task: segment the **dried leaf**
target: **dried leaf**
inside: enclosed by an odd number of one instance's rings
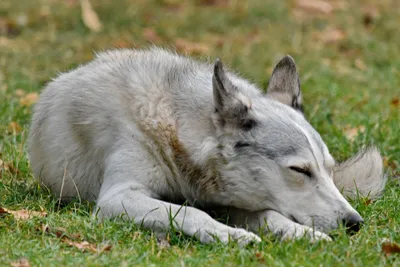
[[[398,97],[396,97],[391,100],[391,105],[394,107],[398,107],[400,103],[400,101]]]
[[[107,245],[103,247],[102,248],[100,252],[107,251],[111,251],[112,247],[112,245]]]
[[[369,6],[365,6],[363,9],[363,24],[367,27],[371,26],[375,21],[379,15],[379,11],[376,6],[370,5]]]
[[[8,125],[7,130],[8,132],[12,134],[17,134],[21,132],[22,128],[17,122],[12,122]]]
[[[133,240],[131,241],[134,241],[139,238],[141,237],[141,232],[136,231],[136,232],[133,233],[133,237],[132,238]]]
[[[365,132],[365,126],[361,125],[356,127],[351,127],[350,125],[346,125],[346,127],[344,129],[344,133],[347,138],[351,141],[352,141],[361,133]]]
[[[90,0],[80,0],[82,16],[82,19],[86,27],[95,32],[97,32],[101,31],[102,27],[102,25],[98,17],[96,12],[93,9],[89,1]]]
[[[83,251],[86,251],[98,253],[106,251],[110,251],[112,247],[111,245],[106,245],[99,249],[97,247],[95,244],[92,244],[86,241],[78,242],[73,241],[67,238],[63,238],[62,241],[64,243],[70,246],[75,247]]]
[[[36,103],[39,97],[37,93],[30,93],[26,95],[20,99],[20,104],[23,106],[30,106],[35,103]]]
[[[265,263],[265,259],[263,253],[264,252],[257,252],[256,251],[255,256],[258,262],[263,263]]]
[[[382,250],[386,256],[397,253],[400,253],[400,246],[398,244],[390,242],[385,242],[383,243],[382,244]]]
[[[13,267],[29,267],[31,266],[29,262],[26,258],[21,258],[14,262],[12,262],[9,264]]]
[[[367,206],[371,204],[372,203],[372,199],[368,199],[364,201],[364,205]]]
[[[113,42],[113,47],[122,48],[129,48],[133,46],[127,41],[123,40],[122,40],[117,40]]]
[[[73,7],[77,5],[78,1],[79,0],[65,0],[65,2],[66,2],[68,7]]]
[[[6,209],[5,209],[1,207],[0,208],[0,215],[4,216],[2,215],[8,215],[9,214]]]
[[[346,36],[345,32],[339,29],[333,28],[332,29],[328,29],[326,30],[319,36],[321,41],[327,44],[336,43],[336,42],[344,40],[346,37]]]
[[[215,6],[224,7],[229,6],[230,0],[199,0],[196,2],[200,5],[207,6]]]
[[[15,211],[0,207],[0,214],[12,214],[16,220],[27,220],[33,217],[43,217],[47,216],[47,212],[43,212],[24,210],[19,210]]]
[[[19,172],[19,171],[14,165],[12,162],[4,162],[4,161],[0,159],[0,170],[2,170],[10,172],[12,174],[18,174]]]
[[[6,37],[2,36],[0,36],[0,46],[9,46],[11,44],[11,40]]]
[[[0,17],[0,35],[2,35],[10,37],[14,37],[20,34],[21,32],[21,30],[17,27],[17,23],[16,22],[5,17]]]
[[[384,166],[393,170],[397,169],[397,165],[395,161],[394,160],[387,157],[383,157],[383,162]]]
[[[180,0],[161,0],[160,3],[165,6],[169,8],[177,8],[177,9],[181,7],[182,3],[182,1]]]
[[[331,4],[325,1],[319,0],[296,0],[295,3],[297,8],[300,9],[305,12],[309,13],[313,13],[330,14],[333,10],[333,8]]]
[[[363,70],[363,71],[367,70],[367,67],[365,63],[359,58],[357,58],[354,63],[355,65],[359,70]]]
[[[21,97],[25,95],[25,91],[21,89],[16,89],[15,91],[15,95],[19,97]]]
[[[97,252],[96,246],[94,244],[90,244],[90,243],[86,241],[78,242],[73,241],[67,238],[63,238],[65,239],[62,239],[62,242],[67,244],[67,245],[75,247],[83,251],[87,250],[85,251]]]
[[[208,54],[210,49],[209,48],[206,44],[201,43],[197,43],[182,39],[178,39],[175,41],[175,45],[177,49],[188,53],[191,54]]]
[[[143,36],[146,40],[151,42],[154,43],[160,42],[161,40],[160,36],[159,36],[153,28],[148,27],[143,30]]]
[[[58,228],[51,229],[47,229],[47,232],[53,233],[57,236],[56,237],[60,238],[68,235],[67,230],[65,228],[61,227],[56,227]]]

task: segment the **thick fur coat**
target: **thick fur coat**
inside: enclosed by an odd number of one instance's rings
[[[207,243],[217,240],[227,243],[230,238],[245,244],[260,239],[256,234],[262,229],[287,238],[308,237],[313,240],[330,239],[326,233],[343,223],[356,229],[362,222],[362,218],[343,196],[365,195],[378,196],[387,182],[382,174],[382,160],[376,148],[370,148],[344,163],[336,164],[320,136],[306,120],[302,112],[302,98],[299,79],[293,59],[288,56],[282,59],[274,69],[266,94],[255,85],[226,70],[219,60],[212,64],[200,62],[157,48],[147,50],[115,50],[99,54],[95,60],[72,71],[62,74],[47,85],[35,107],[29,139],[29,151],[31,166],[37,179],[63,200],[79,198],[96,202],[99,216],[110,217],[125,214],[137,224],[161,232],[174,228]],[[221,224],[202,210],[224,207],[230,209],[231,225]],[[233,226],[247,227],[247,231]]]

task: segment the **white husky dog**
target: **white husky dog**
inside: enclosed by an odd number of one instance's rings
[[[236,240],[243,244],[261,239],[255,234],[262,230],[289,239],[306,236],[312,240],[331,239],[326,233],[342,224],[357,230],[363,220],[341,193],[345,195],[363,194],[372,197],[380,194],[386,181],[382,171],[382,162],[379,152],[373,148],[368,149],[343,164],[336,164],[320,136],[306,120],[302,112],[302,99],[299,80],[294,60],[289,56],[284,57],[274,69],[266,94],[255,85],[226,70],[218,59],[214,64],[198,62],[158,48],[146,50],[117,50],[99,54],[95,60],[70,72],[62,74],[47,85],[35,107],[29,141],[30,162],[35,176],[63,200],[79,198],[96,202],[99,217],[110,217],[125,214],[137,224],[158,232],[174,229],[205,242]],[[230,207],[231,226],[216,221],[204,211],[217,207]]]

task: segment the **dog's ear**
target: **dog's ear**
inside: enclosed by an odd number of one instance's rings
[[[255,122],[249,118],[248,114],[252,104],[250,99],[241,93],[228,77],[224,69],[222,62],[217,58],[214,65],[214,71],[212,80],[213,86],[213,94],[214,98],[215,112],[218,118],[217,123],[222,127],[227,124],[231,126],[237,126],[245,130],[250,130],[255,124]]]
[[[291,107],[302,112],[303,111],[302,102],[302,95],[301,93],[299,76],[298,76],[294,59],[288,55],[282,59],[278,62],[274,69],[271,77],[268,84],[267,92],[267,96]]]

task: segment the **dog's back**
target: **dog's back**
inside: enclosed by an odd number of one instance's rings
[[[77,197],[94,201],[99,193],[104,171],[103,162],[120,142],[132,145],[147,146],[147,150],[152,150],[160,168],[159,172],[175,177],[179,172],[169,158],[170,152],[169,141],[177,135],[176,127],[181,127],[179,139],[185,139],[189,144],[199,142],[210,134],[207,129],[213,129],[208,118],[213,109],[212,92],[212,65],[198,62],[158,48],[142,51],[128,50],[118,50],[102,53],[92,62],[68,73],[60,75],[45,88],[35,108],[30,132],[29,145],[31,165],[35,176],[58,196],[65,199]],[[194,136],[183,129],[187,127],[203,129]],[[186,119],[185,125],[177,125],[178,119]],[[142,160],[143,156],[138,148],[137,158]],[[254,95],[258,93],[254,88]]]
[[[176,55],[159,50],[155,50],[140,52],[129,50],[117,50],[101,54],[92,62],[68,73],[62,74],[48,85],[41,95],[40,101],[36,105],[31,127],[29,145],[31,165],[35,175],[57,195],[66,198],[80,197],[84,199],[92,200],[96,199],[102,182],[104,161],[117,142],[123,142],[123,138],[148,138],[139,136],[143,134],[140,128],[157,121],[167,122],[172,121],[171,96],[170,88],[175,87],[180,88],[176,84],[182,80],[180,76],[184,72],[197,67],[187,60]]]

